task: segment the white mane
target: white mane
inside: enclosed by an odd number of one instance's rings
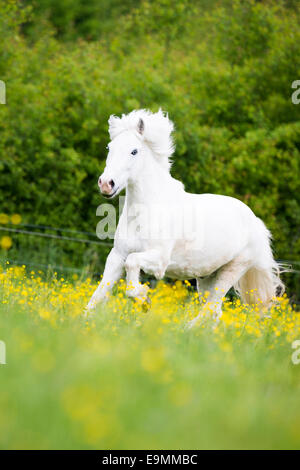
[[[167,113],[164,113],[160,108],[157,113],[153,113],[147,110],[141,109],[143,110],[135,110],[126,115],[123,114],[121,118],[111,115],[108,122],[109,124],[109,132],[111,140],[125,130],[131,130],[144,139],[145,143],[147,143],[153,152],[157,160],[165,169],[170,170],[171,162],[170,158],[175,149],[175,146],[171,135],[174,129],[174,125],[172,121],[169,120]],[[142,132],[139,132],[138,127],[140,120],[142,120],[144,125]]]

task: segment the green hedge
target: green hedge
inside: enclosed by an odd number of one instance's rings
[[[97,223],[96,209],[101,201],[97,187],[97,179],[104,166],[108,139],[107,120],[110,114],[128,112],[135,108],[146,107],[155,111],[161,106],[175,122],[177,146],[172,173],[184,182],[187,190],[195,192],[212,192],[236,196],[245,201],[266,223],[273,233],[276,256],[282,259],[299,260],[300,195],[299,172],[300,146],[300,107],[291,103],[291,83],[300,77],[300,60],[298,52],[300,41],[299,13],[279,3],[244,1],[224,2],[208,9],[205,1],[195,5],[190,15],[191,2],[178,0],[177,27],[162,33],[159,28],[159,11],[152,17],[148,2],[142,1],[124,13],[122,9],[115,20],[115,29],[96,41],[86,42],[80,39],[65,43],[56,39],[48,24],[37,36],[23,37],[18,23],[24,23],[24,10],[14,2],[1,3],[0,18],[10,17],[10,21],[0,20],[0,34],[10,39],[2,44],[0,67],[1,78],[7,84],[7,105],[0,105],[0,212],[21,214],[24,222],[67,227],[80,230],[94,231]],[[107,250],[86,249],[78,244],[55,247],[50,244],[62,264],[77,266],[93,262],[100,270]],[[166,0],[159,0],[163,25],[173,4]],[[297,293],[297,277],[292,275],[287,277],[291,293]],[[42,259],[44,248],[35,247],[30,256]],[[21,30],[28,31],[35,23],[34,8],[29,22]],[[30,251],[29,242],[25,241],[13,249]],[[181,21],[183,26],[182,33],[178,27]]]

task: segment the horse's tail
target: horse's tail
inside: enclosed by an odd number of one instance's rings
[[[271,234],[261,220],[257,218],[258,226],[257,224],[255,232],[256,242],[256,261],[252,267],[244,274],[235,287],[241,297],[243,302],[250,304],[259,304],[265,307],[269,306],[276,296],[280,296],[284,294],[285,288],[284,284],[280,278],[280,274],[290,270],[289,266],[276,262],[273,256],[270,243],[271,241]]]
[[[268,307],[276,296],[280,296],[284,293],[285,287],[279,276],[282,271],[280,265],[274,261],[273,265],[269,268],[264,269],[255,267],[250,268],[238,282],[237,290],[241,296],[243,302],[249,304],[259,304],[263,306]]]

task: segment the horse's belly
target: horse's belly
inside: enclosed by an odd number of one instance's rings
[[[236,255],[239,248],[227,244],[225,251],[223,245],[218,243],[201,243],[201,240],[196,240],[190,241],[179,241],[175,246],[171,256],[171,259],[165,273],[166,277],[181,279],[188,279],[209,276],[221,267],[231,261]]]
[[[165,276],[170,278],[173,279],[190,279],[204,276],[204,274],[200,275],[197,271],[197,270],[192,268],[191,266],[187,266],[181,265],[175,263],[171,263],[168,267],[165,273]]]
[[[197,205],[194,218],[199,224],[197,229],[186,240],[178,240],[172,253],[170,262],[165,273],[168,277],[181,279],[203,277],[210,275],[221,267],[228,263],[246,248],[249,241],[250,222],[254,216],[247,206],[246,206],[239,201],[231,198],[209,195],[198,196],[194,195],[188,196],[192,203]],[[197,213],[198,205],[200,209]],[[197,221],[195,217],[199,217]]]
[[[204,260],[198,250],[186,252],[184,256],[173,256],[166,270],[165,275],[168,277],[176,279],[190,279],[200,277],[204,277],[209,275],[216,271],[220,266],[220,265],[225,264],[229,260],[218,260],[218,262],[215,260]]]

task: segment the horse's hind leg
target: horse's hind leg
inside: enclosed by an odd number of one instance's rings
[[[251,266],[251,261],[241,255],[220,268],[216,274],[211,283],[209,287],[209,295],[207,299],[206,305],[214,310],[215,313],[214,317],[218,320],[222,314],[222,300],[231,287],[236,284],[239,280]],[[201,314],[200,314],[189,323],[190,327],[194,326],[201,317]]]
[[[196,279],[197,283],[197,289],[199,296],[204,296],[205,294],[205,292],[209,292],[211,291],[211,287],[214,280],[213,276],[208,276],[204,278],[198,278]]]

